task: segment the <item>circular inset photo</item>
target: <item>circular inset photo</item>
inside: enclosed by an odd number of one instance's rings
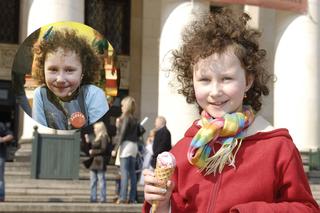
[[[118,83],[117,69],[115,65],[115,52],[110,43],[98,32],[92,28],[81,23],[73,22],[56,22],[42,27],[31,34],[25,40],[20,46],[16,54],[12,68],[12,77],[16,98],[23,110],[37,122],[44,126],[55,129],[62,130],[69,130],[82,128],[90,125],[96,122],[106,114],[109,108],[106,97],[109,96],[117,96],[118,87]]]

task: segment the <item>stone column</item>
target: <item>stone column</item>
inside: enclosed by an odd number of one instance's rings
[[[27,33],[28,35],[40,27],[44,25],[49,24],[53,22],[64,21],[74,21],[84,23],[84,0],[45,0],[47,1],[39,0],[27,0],[21,2],[22,12],[21,10],[22,15],[26,15],[25,19],[27,23],[22,23],[27,25]]]
[[[275,37],[274,37],[276,30],[276,11],[272,9],[268,9],[260,7],[246,5],[243,10],[248,13],[252,17],[248,24],[252,27],[257,29],[262,32],[260,40],[260,48],[267,50],[267,60],[265,64],[266,68],[270,74],[274,74],[274,55]],[[271,123],[273,123],[273,116],[274,112],[273,107],[273,82],[271,79],[269,83],[270,94],[262,99],[262,108],[259,113]]]
[[[42,26],[55,22],[62,21],[74,21],[84,23],[84,0],[45,0],[47,1],[39,0],[26,0],[21,2],[20,9],[20,43],[22,43],[26,37],[36,30]],[[21,146],[21,148],[16,154],[18,158],[22,156],[29,156],[31,151],[31,142],[33,131],[33,126],[38,125],[39,127],[39,132],[44,133],[56,133],[56,131],[37,124],[36,122],[25,113],[23,111],[23,116],[21,116],[20,122],[23,122],[23,132],[19,142]]]
[[[209,5],[205,3],[186,2],[176,1],[167,1],[162,1],[161,24],[160,50],[159,65],[159,89],[158,110],[158,114],[165,116],[167,120],[167,124],[168,128],[171,132],[172,138],[172,143],[175,144],[178,140],[182,138],[185,132],[195,119],[199,116],[198,111],[194,105],[187,104],[185,98],[177,92],[176,77],[171,73],[166,72],[170,66],[170,50],[177,48],[181,43],[181,32],[184,26],[191,21],[193,16],[204,10],[209,10]]]
[[[145,110],[142,108],[143,96],[144,94],[142,93],[143,89],[143,85],[142,80],[143,76],[142,69],[142,45],[143,39],[142,35],[143,23],[142,19],[143,17],[143,0],[134,0],[131,4],[131,17],[130,40],[130,62],[129,85],[129,95],[135,98],[137,106],[136,114],[143,119],[140,114]],[[149,103],[153,103],[153,100],[147,99]]]
[[[319,86],[320,76],[319,72],[320,64],[320,44],[319,42],[320,38],[319,33],[320,27],[319,23],[320,19],[320,2],[317,0],[309,0],[308,5],[309,10],[307,14],[282,13],[278,15],[279,30],[278,35],[280,36],[275,57],[275,72],[277,79],[275,83],[275,100],[274,104],[275,110],[274,118],[276,127],[287,127],[291,134],[297,147],[301,150],[315,149],[320,147],[319,137],[320,135],[320,119],[319,94],[320,90]]]

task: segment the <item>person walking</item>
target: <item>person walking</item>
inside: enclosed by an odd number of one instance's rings
[[[12,131],[6,126],[4,122],[0,122],[0,202],[4,202],[5,200],[5,183],[4,174],[5,170],[6,154],[6,144],[7,144],[13,141],[14,137]]]
[[[156,130],[154,138],[152,147],[153,151],[153,155],[151,161],[151,165],[154,169],[156,166],[156,162],[157,156],[161,153],[165,151],[170,151],[172,147],[171,144],[171,134],[166,125],[166,119],[162,116],[158,116],[155,121],[155,128]]]

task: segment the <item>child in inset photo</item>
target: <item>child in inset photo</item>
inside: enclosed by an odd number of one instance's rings
[[[275,128],[259,114],[262,104],[261,96],[269,94],[268,81],[271,77],[263,65],[267,52],[261,48],[258,41],[261,33],[255,29],[250,28],[247,24],[250,18],[248,14],[243,13],[238,16],[228,9],[217,9],[212,12],[200,16],[185,29],[181,47],[173,51],[173,62],[172,71],[176,72],[181,94],[185,96],[188,103],[196,103],[201,111],[200,119],[194,121],[181,140],[170,150],[176,160],[176,167],[171,180],[166,181],[166,188],[159,187],[160,180],[152,170],[144,170],[144,195],[145,201],[143,212],[152,212],[225,213],[254,213],[285,212],[296,213],[319,212],[318,204],[313,197],[304,171],[300,154],[293,142],[288,130],[284,128]],[[155,212],[152,203],[157,203],[158,207]]]
[[[41,38],[35,44],[33,50],[34,55],[33,76],[42,85],[35,89],[34,94],[32,113],[32,117],[38,122],[43,125],[54,129],[67,130],[81,128],[94,123],[104,115],[109,110],[104,91],[93,84],[98,77],[101,69],[99,58],[94,50],[85,37],[78,34],[76,30],[70,27],[58,28],[51,26]]]

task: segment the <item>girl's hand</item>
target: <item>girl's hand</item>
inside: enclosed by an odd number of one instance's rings
[[[114,150],[113,149],[111,153],[112,157],[116,157],[117,152]]]
[[[170,204],[170,199],[174,186],[173,182],[169,180],[167,183],[167,189],[160,188],[155,186],[159,181],[157,180],[153,171],[146,169],[143,171],[144,179],[144,197],[147,202],[152,205],[152,201],[159,201],[159,205],[157,209],[157,212],[169,212]]]

